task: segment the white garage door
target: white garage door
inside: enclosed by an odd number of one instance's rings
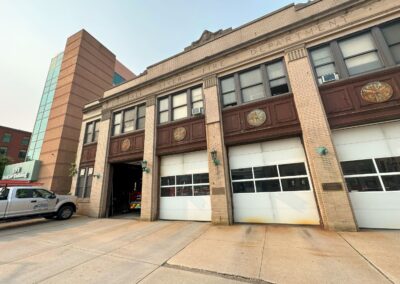
[[[189,153],[167,156],[161,158],[161,167],[160,172],[161,178],[160,183],[161,187],[160,190],[161,194],[160,199],[160,219],[175,220],[186,220],[207,221],[211,221],[211,206],[209,185],[208,164],[207,151],[198,151]]]
[[[233,196],[234,216],[235,222],[265,223],[306,224],[319,224],[319,216],[306,163],[305,154],[300,139],[296,138],[238,146],[229,147],[229,163],[231,171],[231,176]]]
[[[339,158],[346,181],[354,211],[359,227],[372,228],[381,228],[400,229],[400,122],[387,123],[339,130],[333,132],[333,137]]]

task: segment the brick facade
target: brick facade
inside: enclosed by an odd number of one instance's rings
[[[212,211],[211,221],[216,224],[232,224],[233,218],[232,193],[229,168],[228,149],[225,139],[219,80],[227,75],[278,59],[283,59],[290,84],[290,91],[286,96],[286,101],[278,103],[276,98],[269,98],[274,105],[264,102],[268,111],[293,107],[291,122],[285,124],[285,116],[271,128],[260,131],[253,127],[241,130],[241,135],[248,134],[247,144],[290,137],[301,137],[303,143],[322,226],[329,230],[339,230],[356,231],[357,227],[345,182],[332,140],[331,129],[308,53],[309,48],[352,33],[398,18],[400,14],[400,5],[395,1],[331,0],[312,1],[306,5],[292,5],[233,30],[217,36],[208,42],[201,42],[183,52],[150,67],[144,73],[132,80],[105,92],[101,99],[85,107],[84,112],[84,121],[101,117],[101,113],[106,113],[112,118],[112,112],[146,102],[146,122],[143,157],[147,161],[150,172],[143,174],[141,219],[146,220],[154,220],[158,218],[160,193],[159,186],[159,162],[162,157],[157,154],[157,133],[158,127],[157,98],[196,86],[202,86],[205,112],[205,127],[207,146],[193,143],[193,149],[203,150],[207,149]],[[93,183],[91,196],[84,206],[86,214],[93,216],[106,216],[100,207],[105,206],[110,183],[107,156],[107,151],[110,139],[110,118],[109,117],[101,123],[97,152],[102,153],[96,157],[95,172],[100,174],[100,178]],[[173,153],[187,152],[191,145],[177,146]],[[215,165],[210,155],[215,150],[220,164]],[[380,122],[394,118],[390,116],[380,115]],[[317,151],[319,147],[325,147],[328,153],[322,154]],[[331,185],[335,185],[336,190],[327,190]],[[76,189],[73,182],[72,193]],[[267,114],[269,119],[274,116]]]
[[[25,156],[21,157],[19,155],[21,151],[26,154],[30,137],[32,133],[24,131],[6,127],[0,125],[0,147],[7,150],[5,156],[9,158],[12,163],[17,163],[25,161]],[[9,142],[6,139],[5,135],[11,135],[11,138]],[[24,145],[24,141],[26,142]]]

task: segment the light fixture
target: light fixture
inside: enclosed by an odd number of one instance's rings
[[[328,149],[326,147],[322,146],[319,147],[318,148],[317,146],[316,151],[319,155],[324,156],[328,154]]]
[[[217,152],[215,149],[210,152],[212,160],[215,166],[217,166],[221,163],[220,162],[217,158]]]
[[[142,162],[141,160],[142,171],[148,173],[150,172],[150,170],[147,166],[147,162],[148,161],[144,160]]]
[[[96,177],[98,179],[102,176],[99,174],[93,174],[93,177]]]

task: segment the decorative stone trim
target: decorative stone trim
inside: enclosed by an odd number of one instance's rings
[[[297,60],[302,58],[307,57],[307,52],[304,46],[298,46],[293,49],[286,51],[287,56],[288,54],[289,62]]]
[[[103,109],[101,113],[101,121],[105,121],[110,119],[111,117],[111,110],[107,109]]]
[[[146,102],[146,107],[147,107],[155,105],[156,101],[156,99],[153,95],[153,97],[148,98]]]
[[[203,79],[204,85],[204,89],[216,86],[217,84],[217,79],[216,75],[212,75]]]

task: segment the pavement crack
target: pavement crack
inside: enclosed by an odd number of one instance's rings
[[[221,278],[249,283],[258,284],[271,284],[274,282],[270,282],[259,279],[245,277],[243,276],[229,274],[218,272],[208,270],[193,268],[178,265],[174,265],[166,263],[165,263],[161,266],[163,267],[190,272],[206,275],[215,276]]]
[[[267,226],[265,226],[265,231],[263,244],[262,248],[261,257],[260,267],[259,269],[258,278],[262,278],[260,277],[261,275],[261,271],[263,266],[264,254],[265,247],[267,235]]]
[[[379,267],[378,267],[371,261],[358,250],[345,238],[343,236],[341,233],[336,233],[356,252],[359,256],[360,256],[369,264],[385,278],[390,282],[394,284],[396,282],[389,278]]]

